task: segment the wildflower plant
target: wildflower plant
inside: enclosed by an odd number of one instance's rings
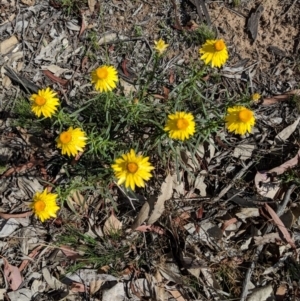
[[[41,116],[52,115],[52,119],[40,120],[36,118],[35,122],[48,122],[48,127],[52,132],[52,146],[60,151],[55,151],[59,164],[63,164],[67,179],[61,187],[55,187],[61,199],[66,199],[64,191],[69,192],[74,190],[73,182],[75,177],[80,178],[82,182],[87,181],[85,187],[93,187],[105,198],[115,202],[110,190],[115,182],[133,191],[146,194],[152,189],[148,183],[156,183],[157,169],[164,170],[171,164],[176,164],[175,170],[179,170],[183,165],[180,160],[180,149],[185,148],[194,153],[199,145],[205,141],[209,141],[211,134],[223,128],[226,122],[224,118],[224,107],[216,105],[217,91],[212,90],[209,95],[203,93],[206,84],[202,79],[207,73],[207,67],[198,63],[191,66],[178,66],[173,70],[176,74],[174,83],[168,86],[170,91],[161,98],[156,97],[165,88],[168,77],[163,56],[169,46],[163,39],[159,39],[151,46],[152,50],[148,54],[150,59],[148,68],[144,68],[142,74],[137,74],[136,85],[137,90],[128,95],[124,95],[123,90],[117,88],[120,75],[112,63],[107,62],[91,72],[87,81],[91,81],[92,85],[84,87],[89,91],[78,91],[78,95],[71,99],[67,107],[63,102],[60,108],[56,92],[50,88],[45,90],[48,94],[38,92],[35,96],[31,96],[30,105],[35,101],[35,106],[40,105],[37,109]],[[215,48],[212,52],[203,53],[205,62],[219,68],[229,58],[224,40],[208,40],[202,47],[203,51],[207,49],[208,44]],[[48,105],[52,105],[52,110],[42,111],[42,102],[36,97],[45,97]]]
[[[136,79],[132,79],[135,90],[128,94],[118,87],[119,78],[126,80],[126,64],[120,64],[123,73],[118,74],[116,67],[117,63],[111,58],[87,75],[85,83],[77,90],[75,96],[65,95],[69,98],[66,106],[65,102],[59,105],[56,92],[52,89],[48,104],[52,104],[52,110],[42,111],[42,103],[36,110],[43,116],[51,111],[51,118],[40,119],[30,114],[32,121],[45,126],[43,137],[48,143],[51,149],[45,158],[52,156],[49,164],[45,163],[46,170],[50,172],[58,166],[61,171],[55,182],[55,194],[50,194],[46,191],[36,193],[31,207],[36,217],[43,221],[55,217],[60,208],[56,203],[57,198],[63,204],[60,217],[64,222],[63,232],[69,223],[77,226],[83,224],[80,219],[91,214],[100,223],[106,220],[108,212],[113,208],[120,221],[125,213],[117,211],[131,206],[123,199],[121,204],[120,191],[130,200],[145,199],[154,194],[158,194],[159,188],[169,170],[177,173],[177,178],[181,179],[180,173],[185,170],[191,180],[195,175],[188,166],[182,154],[187,153],[197,169],[199,165],[199,150],[201,146],[211,142],[214,133],[224,130],[224,124],[229,133],[243,134],[250,132],[255,122],[254,113],[245,107],[240,107],[239,111],[233,110],[236,104],[243,103],[231,95],[219,102],[220,96],[217,85],[211,85],[217,81],[212,75],[208,84],[204,78],[208,75],[218,74],[218,70],[212,70],[200,63],[198,59],[192,65],[171,65],[163,54],[167,52],[169,46],[164,40],[160,39],[148,47],[144,47],[145,51],[149,50],[147,63],[139,74],[137,64],[131,68],[137,75]],[[203,50],[202,59],[208,65],[219,67],[226,63],[228,56],[225,40],[209,40],[202,45],[196,45]],[[86,248],[95,252],[95,258],[102,258],[104,253],[100,247],[105,244],[105,237],[100,239],[101,244],[91,244]],[[33,101],[38,107],[40,92],[28,102],[30,112]],[[73,233],[72,246],[78,244],[78,233]],[[119,238],[111,245],[116,246],[123,239],[121,230]],[[114,256],[108,252],[110,258],[107,265]],[[79,193],[82,198],[73,198]],[[71,240],[70,235],[66,235],[65,239]],[[227,115],[223,113],[228,106]],[[249,94],[247,100],[249,105]],[[37,153],[44,151],[40,149]]]

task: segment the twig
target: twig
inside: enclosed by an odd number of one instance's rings
[[[241,178],[244,174],[254,163],[255,162],[251,161],[241,170],[240,170],[233,179],[230,184],[223,189],[222,190],[217,197],[213,198],[210,202],[210,204],[212,204],[218,202],[232,187],[237,179]]]
[[[279,217],[283,214],[284,211],[286,206],[290,199],[290,197],[293,191],[296,187],[296,185],[294,184],[290,186],[285,195],[284,199],[278,207],[276,212]]]
[[[123,194],[123,195],[127,197],[132,207],[135,212],[137,211],[132,201],[132,200],[136,200],[136,198],[131,198],[122,188],[122,187],[115,182],[116,185],[120,190]]]
[[[286,11],[287,12],[285,12],[279,17],[283,18],[291,9],[297,1],[298,0],[294,0],[292,4],[290,6]]]
[[[14,29],[12,34],[14,35],[17,27],[18,18],[20,14],[20,11],[19,0],[17,0],[16,6],[17,8],[17,15],[15,21]]]
[[[248,285],[250,281],[254,268],[257,262],[257,260],[263,248],[263,245],[259,245],[256,249],[255,254],[255,259],[252,261],[251,265],[247,271],[244,282],[243,283],[243,289],[240,301],[245,301],[246,298],[248,294]],[[277,210],[276,213],[278,216],[282,215],[283,211],[284,211],[286,206],[290,199],[291,194],[294,189],[297,186],[294,184],[289,187],[289,188],[286,193],[284,199],[280,205],[279,205]],[[272,231],[273,225],[273,224],[269,224],[265,231],[263,233],[263,235],[265,235]]]

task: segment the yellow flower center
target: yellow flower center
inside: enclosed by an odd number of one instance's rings
[[[186,119],[182,118],[179,118],[176,123],[177,129],[181,130],[185,130],[189,125],[189,123]]]
[[[247,109],[243,109],[245,110],[241,110],[238,114],[238,116],[239,120],[245,123],[250,121],[253,117],[253,113],[249,110]]]
[[[60,134],[60,138],[59,138],[62,144],[66,144],[70,142],[72,140],[72,136],[71,133],[67,132],[63,132]]]
[[[136,163],[132,162],[131,162],[127,164],[127,170],[131,173],[135,173],[138,169],[138,165]]]
[[[224,41],[222,40],[217,40],[214,45],[216,51],[220,51],[224,49],[226,47]]]
[[[45,201],[39,200],[34,203],[34,208],[35,212],[40,212],[44,210],[46,206],[47,205],[43,202]]]
[[[103,79],[107,78],[108,74],[108,71],[104,68],[98,68],[96,71],[96,73],[99,79]]]
[[[39,106],[43,106],[46,102],[46,99],[45,98],[41,96],[37,96],[35,99],[35,104]]]

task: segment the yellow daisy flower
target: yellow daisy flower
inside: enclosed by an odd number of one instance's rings
[[[191,113],[181,112],[176,112],[173,114],[168,115],[168,119],[166,124],[164,128],[164,131],[169,132],[169,137],[173,139],[183,140],[187,139],[195,133],[195,126],[194,117]]]
[[[250,110],[243,106],[233,106],[235,107],[228,108],[226,117],[225,118],[226,124],[226,128],[227,128],[229,132],[233,132],[236,134],[244,135],[246,132],[250,133],[255,123],[255,121],[254,112]]]
[[[199,50],[199,52],[201,56],[200,58],[204,61],[206,65],[211,64],[212,67],[220,67],[225,64],[229,57],[226,45],[223,39],[218,39],[220,40],[207,40],[205,44]]]
[[[34,114],[38,117],[42,115],[45,117],[50,117],[54,114],[57,109],[57,107],[59,104],[59,99],[56,97],[57,93],[49,88],[38,90],[38,94],[32,94],[30,98],[31,102],[31,109]]]
[[[112,169],[114,170],[115,176],[118,180],[118,184],[120,185],[125,182],[125,186],[126,188],[130,187],[133,191],[135,188],[135,186],[144,187],[145,185],[144,181],[148,181],[152,176],[150,172],[154,169],[154,168],[149,161],[148,163],[149,157],[144,157],[141,155],[136,155],[134,150],[132,148],[129,153],[121,155],[123,156],[115,160],[115,164],[111,165]]]
[[[91,77],[92,77],[91,81],[94,85],[96,90],[102,92],[112,91],[116,86],[116,84],[118,81],[117,70],[112,66],[108,66],[104,65],[91,72]]]
[[[29,205],[32,209],[36,217],[38,218],[43,222],[47,219],[51,218],[51,217],[55,218],[56,217],[56,213],[60,208],[56,203],[57,194],[49,193],[48,194],[47,189],[46,189],[42,192],[36,192],[33,198],[33,202]]]
[[[254,93],[251,98],[252,98],[252,101],[257,102],[260,100],[261,96],[259,93]]]
[[[154,41],[154,45],[155,43],[154,49],[159,53],[157,54],[161,55],[165,52],[169,45],[170,44],[166,44],[165,41],[160,38],[158,41]]]
[[[84,146],[85,148],[87,138],[85,132],[78,128],[73,129],[71,126],[68,130],[61,133],[56,140],[58,149],[59,148],[61,148],[63,156],[65,153],[69,156],[76,156],[80,150],[82,153]]]

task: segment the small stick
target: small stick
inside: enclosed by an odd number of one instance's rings
[[[288,13],[297,1],[298,0],[294,0],[293,2],[287,10],[287,11],[283,13],[280,17],[283,18],[287,13],[288,15]]]
[[[290,197],[293,191],[296,187],[296,185],[294,184],[290,186],[285,195],[284,199],[278,207],[276,212],[279,217],[283,214],[284,211],[286,206],[290,199]]]
[[[134,211],[136,212],[136,209],[132,201],[132,200],[136,200],[136,198],[131,198],[122,188],[122,187],[115,182],[115,184],[128,199]]]
[[[239,171],[228,186],[227,186],[223,189],[222,190],[217,197],[213,198],[210,202],[210,204],[218,202],[232,187],[237,179],[241,178],[244,174],[254,163],[253,161],[250,161],[243,169]]]

